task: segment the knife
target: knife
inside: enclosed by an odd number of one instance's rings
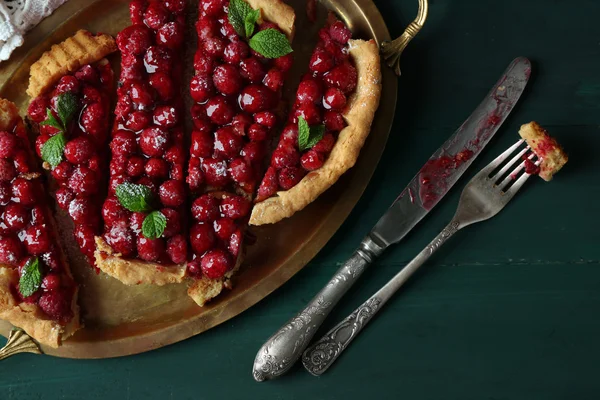
[[[331,310],[371,263],[389,246],[399,242],[441,199],[457,181],[497,131],[515,105],[525,88],[531,72],[531,65],[528,59],[521,57],[512,61],[500,79],[473,113],[443,145],[434,153],[380,219],[370,233],[364,238],[359,247],[338,271],[324,288],[310,301],[308,305],[265,342],[258,352],[254,362],[253,377],[258,381],[275,378],[286,373],[300,357],[308,344]]]

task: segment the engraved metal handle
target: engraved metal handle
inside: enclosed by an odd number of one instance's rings
[[[381,44],[381,51],[383,56],[386,61],[388,66],[394,70],[397,76],[401,76],[400,65],[400,56],[409,43],[418,33],[422,28],[426,20],[428,13],[428,0],[419,0],[419,7],[418,14],[415,20],[409,24],[401,36],[392,41],[386,41]]]
[[[320,375],[327,370],[351,342],[373,317],[392,296],[429,258],[438,249],[455,233],[465,225],[454,219],[436,236],[437,237],[383,287],[366,301],[351,314],[305,351],[302,358],[303,365],[310,373],[316,376]]]
[[[312,299],[306,307],[268,339],[258,352],[254,362],[253,373],[255,381],[262,381],[275,378],[287,372],[300,357],[305,348],[332,309],[360,276],[366,268],[386,248],[375,243],[368,235],[356,251],[336,273],[326,286]]]
[[[33,340],[30,336],[26,334],[23,330],[19,329],[13,329],[10,333],[6,344],[0,351],[0,361],[16,354],[27,352],[38,354],[42,354],[42,353],[39,347]]]

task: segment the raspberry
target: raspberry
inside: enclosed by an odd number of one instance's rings
[[[166,217],[166,225],[165,229],[163,233],[163,237],[169,238],[181,231],[181,217],[178,211],[171,208],[164,208],[159,211]]]
[[[164,0],[163,3],[166,8],[173,13],[177,14],[181,14],[185,9],[185,0]]]
[[[260,202],[276,194],[278,188],[277,175],[276,171],[274,167],[269,167],[259,187],[257,194],[256,201]]]
[[[239,136],[245,136],[248,129],[253,122],[253,119],[247,114],[243,113],[239,113],[232,119],[231,125],[235,133]]]
[[[266,73],[265,69],[263,65],[259,60],[253,57],[241,61],[240,65],[241,75],[245,78],[252,82],[260,82],[264,77]]]
[[[23,250],[19,241],[16,237],[9,236],[5,236],[0,238],[0,263],[5,264],[16,266],[20,259],[23,254]]]
[[[224,55],[225,45],[226,45],[223,39],[216,37],[208,37],[204,39],[203,46],[204,51],[210,56],[214,58],[220,58]]]
[[[70,190],[67,188],[60,187],[56,192],[55,196],[58,204],[61,209],[67,210],[70,203],[75,197],[74,193]]]
[[[248,57],[249,51],[249,47],[245,42],[240,40],[235,41],[231,42],[225,47],[223,58],[228,64],[237,65],[244,59]]]
[[[15,154],[18,148],[19,144],[18,138],[14,135],[7,132],[2,131],[0,134],[0,157],[5,158],[12,158]]]
[[[79,166],[73,172],[73,173],[69,179],[68,184],[69,187],[74,193],[82,195],[87,196],[91,195],[97,192],[99,188],[97,179],[96,174],[87,167]]]
[[[324,80],[328,87],[334,87],[339,89],[345,93],[349,93],[353,91],[356,87],[357,81],[357,74],[356,69],[348,62],[346,62],[332,69],[329,73],[324,76]]]
[[[56,94],[66,93],[67,92],[78,93],[80,89],[80,83],[78,79],[70,75],[66,75],[61,78],[56,86],[55,91]]]
[[[190,152],[192,156],[199,157],[209,157],[212,155],[213,147],[213,139],[212,134],[206,132],[198,131],[192,131],[191,142],[191,147]]]
[[[208,158],[203,160],[201,165],[204,175],[206,183],[209,185],[217,187],[223,187],[229,183],[229,176],[226,162],[210,158]]]
[[[155,124],[159,126],[168,128],[173,127],[178,123],[179,117],[178,112],[176,108],[171,106],[158,106],[154,111],[153,116],[153,120]]]
[[[3,218],[4,223],[9,229],[17,231],[26,227],[30,220],[30,213],[25,207],[21,205],[16,203],[11,204],[7,205],[4,211]]]
[[[329,88],[325,93],[323,100],[323,106],[327,109],[342,110],[346,104],[346,97],[343,92],[339,89],[335,88]]]
[[[243,158],[235,158],[229,163],[230,174],[233,180],[238,183],[249,183],[253,178],[253,170],[246,162]]]
[[[288,167],[280,170],[278,177],[279,186],[284,190],[288,190],[295,186],[295,185],[299,183],[304,176],[304,172],[302,169],[294,167]]]
[[[67,324],[73,317],[73,312],[71,309],[71,297],[66,291],[55,291],[51,292],[47,292],[40,297],[38,304],[42,311],[52,319],[57,321],[63,325]]]
[[[311,149],[307,152],[301,157],[301,164],[303,168],[309,171],[315,170],[321,167],[324,162],[324,158],[322,154],[315,151]]]
[[[150,86],[155,90],[162,101],[167,101],[173,98],[175,92],[172,81],[167,73],[161,72],[157,72],[150,75],[149,80]]]
[[[298,141],[298,129],[297,124],[288,124],[284,129],[281,134],[281,138],[279,146],[280,144],[281,146],[284,142],[286,145],[294,145],[299,142]]]
[[[137,240],[137,249],[139,257],[144,260],[149,261],[157,261],[164,251],[165,244],[163,239],[160,238],[156,239],[149,239],[143,236],[139,236]]]
[[[226,217],[233,219],[239,219],[244,217],[248,215],[251,208],[251,204],[248,200],[241,196],[230,196],[222,200],[220,207],[221,213]]]
[[[341,21],[337,21],[331,25],[329,29],[329,33],[332,39],[336,41],[341,44],[347,44],[352,36],[352,34],[348,28]]]
[[[132,82],[129,88],[129,95],[132,101],[136,104],[138,108],[143,109],[151,109],[154,105],[154,94],[152,88],[148,85],[144,83],[140,82]]]
[[[89,258],[90,262],[94,263],[93,262],[94,253],[95,249],[95,232],[90,226],[86,225],[77,225],[74,230],[74,235],[77,243],[84,254]]]
[[[75,198],[70,202],[68,209],[69,214],[72,220],[77,224],[85,224],[89,222],[88,219],[93,214],[93,210],[91,205],[89,199],[85,198]]]
[[[188,175],[185,181],[188,183],[190,190],[194,191],[200,188],[204,181],[204,175],[200,168],[200,163],[199,159],[191,159],[189,164],[188,171]]]
[[[220,218],[214,222],[214,231],[217,236],[222,240],[228,240],[233,233],[234,233],[237,228],[237,226],[234,221],[230,218]]]
[[[31,210],[31,219],[30,224],[33,225],[42,225],[46,224],[46,216],[44,210],[39,206],[34,206]]]
[[[136,56],[132,54],[124,54],[123,52],[121,59],[121,66],[120,81],[125,82],[129,80],[137,80],[142,79],[143,75],[145,75],[145,68],[143,63],[143,59]]]
[[[87,105],[100,102],[104,99],[100,91],[94,87],[93,86],[85,85],[82,90],[83,98],[83,103]]]
[[[73,167],[69,162],[62,162],[54,168],[51,173],[53,177],[59,181],[64,181],[68,179],[72,173]]]
[[[208,252],[202,257],[201,264],[202,271],[204,275],[210,279],[218,279],[223,277],[227,271],[233,268],[233,263],[229,255],[224,251],[220,249],[216,249]]]
[[[200,261],[200,257],[188,262],[187,265],[187,271],[188,275],[189,275],[196,278],[200,278],[202,277],[202,273]]]
[[[104,221],[106,225],[114,225],[117,221],[124,220],[129,218],[130,212],[121,205],[119,201],[116,197],[111,196],[107,198],[102,207],[102,216]]]
[[[158,30],[161,26],[167,22],[169,18],[169,14],[167,10],[163,8],[162,4],[158,2],[151,2],[148,7],[144,15],[144,23],[150,28],[154,30]]]
[[[229,241],[228,249],[232,255],[236,258],[238,257],[242,242],[243,238],[243,235],[240,229],[239,229],[232,233],[232,234]]]
[[[10,184],[7,182],[0,182],[0,205],[6,205],[11,199],[11,191]]]
[[[218,217],[219,213],[219,200],[207,194],[205,194],[197,198],[192,204],[191,212],[193,217],[200,222],[207,222],[214,221]]]
[[[195,104],[191,106],[190,114],[191,112],[192,121],[194,125],[197,130],[209,133],[212,131],[211,123],[206,114],[206,110],[204,105],[199,104]]]
[[[239,106],[246,112],[254,114],[271,108],[273,104],[273,92],[263,86],[255,85],[248,85],[242,92],[239,97]]]
[[[143,222],[147,215],[145,213],[139,212],[133,212],[129,218],[130,227],[131,229],[136,235],[140,233],[142,229]]]
[[[24,150],[19,150],[14,156],[14,164],[16,169],[18,173],[22,174],[31,172],[29,157],[28,151]]]
[[[324,74],[332,68],[334,67],[334,60],[332,55],[323,48],[317,48],[313,53],[311,59],[309,63],[309,69],[313,72],[320,74]]]
[[[131,131],[138,132],[144,129],[150,125],[151,119],[150,113],[146,111],[134,111],[128,115],[127,119],[125,123],[125,127]]]
[[[218,32],[218,22],[212,18],[204,17],[206,16],[201,16],[198,20],[195,26],[199,40],[203,40],[215,36]]]
[[[43,96],[38,96],[29,104],[28,108],[27,113],[32,120],[37,123],[43,122],[47,117],[47,108],[49,107],[49,103],[47,97]]]
[[[278,58],[274,60],[274,62],[275,66],[285,73],[286,72],[292,67],[293,63],[293,57],[292,53],[291,53],[284,56]]]
[[[218,16],[224,12],[225,0],[202,0],[199,5],[199,10],[203,15],[210,16]]]
[[[335,137],[330,133],[325,133],[323,137],[312,149],[315,151],[325,154],[330,153],[333,148],[335,144]]]
[[[213,123],[220,125],[224,125],[229,123],[233,119],[235,111],[229,102],[222,96],[216,96],[207,101],[206,107],[206,111],[207,115]]]
[[[122,120],[126,118],[131,111],[133,106],[133,102],[129,96],[125,96],[123,97],[119,97],[119,98],[115,107],[115,112],[114,110],[115,115],[118,120]]]
[[[223,36],[232,41],[240,39],[239,38],[237,32],[227,19],[224,19],[220,29],[220,32]]]
[[[253,123],[248,130],[248,136],[250,140],[255,141],[262,141],[267,139],[268,135],[268,131],[266,127],[260,124],[256,123]]]
[[[206,76],[213,72],[214,64],[214,60],[210,57],[205,54],[203,50],[199,50],[195,53],[194,60],[194,69],[198,75],[202,75]],[[224,54],[227,55],[227,47]]]
[[[313,103],[305,103],[299,105],[295,110],[294,115],[296,118],[303,117],[310,127],[311,126],[317,125],[321,123],[321,112],[320,108]]]
[[[190,242],[191,246],[195,253],[201,255],[213,247],[215,240],[213,229],[210,224],[200,223],[196,223],[191,227],[190,232]]]
[[[107,119],[104,108],[101,103],[93,103],[84,108],[80,118],[80,123],[84,130],[86,132],[94,136],[100,136],[105,134],[107,130]]]
[[[224,64],[216,67],[213,72],[213,81],[215,86],[217,90],[226,95],[231,95],[239,93],[242,85],[242,79],[239,72],[237,68],[231,65]]]
[[[116,42],[119,49],[123,54],[127,54],[140,55],[144,53],[148,47],[150,47],[152,43],[152,32],[146,27],[142,25],[133,25],[124,29],[117,35]]]
[[[165,152],[164,159],[169,162],[175,164],[183,164],[185,161],[185,156],[184,151],[181,146],[174,145]]]
[[[296,95],[298,102],[302,104],[305,103],[316,103],[320,101],[322,96],[322,92],[321,85],[316,79],[311,78],[303,79],[299,86]]]
[[[151,157],[159,157],[163,155],[169,144],[169,136],[167,132],[162,129],[158,127],[151,127],[143,130],[140,136],[139,144],[140,148],[145,155]]]
[[[60,288],[60,276],[56,274],[52,273],[49,273],[43,278],[42,283],[42,287],[47,291],[52,291],[56,290]]]
[[[12,183],[12,196],[15,201],[24,205],[30,205],[35,204],[38,193],[37,186],[33,182],[26,180],[22,178],[16,178]]]
[[[185,191],[183,183],[181,181],[173,180],[168,180],[159,187],[159,195],[161,203],[166,206],[171,207],[178,207],[182,205],[185,200]]]
[[[181,264],[185,262],[187,258],[187,241],[183,235],[175,235],[168,240],[166,252],[173,263],[177,264]]]
[[[298,151],[295,147],[291,146],[278,147],[273,153],[271,164],[278,169],[289,167],[293,167],[297,165],[299,161],[300,157]]]
[[[246,144],[240,153],[241,156],[243,156],[247,163],[252,164],[257,162],[261,162],[264,156],[265,152],[265,148],[263,142],[251,142]]]
[[[166,48],[158,46],[150,46],[146,52],[144,58],[144,64],[147,72],[150,74],[158,72],[168,73],[171,69],[173,60],[170,51]]]
[[[120,253],[125,257],[133,255],[135,251],[135,245],[132,233],[127,226],[127,222],[123,221],[120,221],[109,227],[111,228],[105,234],[105,241],[111,246],[115,252]]]
[[[243,141],[241,137],[236,135],[234,131],[230,126],[226,126],[219,129],[215,132],[214,149],[214,153],[217,158],[221,157],[225,158],[230,159],[238,155],[243,145]]]
[[[280,70],[276,68],[271,68],[267,73],[263,81],[264,85],[274,92],[276,92],[283,87],[284,79],[283,74]]]
[[[133,0],[129,5],[129,10],[130,18],[133,24],[143,24],[143,17],[146,5],[144,0]]]
[[[64,155],[67,161],[73,164],[80,164],[86,162],[90,158],[94,151],[91,143],[86,137],[80,136],[66,143],[64,150]]]
[[[123,130],[119,130],[114,134],[110,145],[113,155],[113,157],[118,156],[128,156],[135,153],[137,149],[136,137],[135,133],[128,131]]]
[[[161,158],[150,158],[146,163],[145,167],[145,171],[146,175],[152,179],[163,179],[167,177],[169,173],[169,167],[166,161]]]
[[[25,230],[24,237],[23,241],[26,247],[29,254],[38,255],[43,253],[49,250],[51,244],[50,241],[50,237],[47,231],[44,227],[40,226],[31,226]]]
[[[195,75],[190,82],[190,93],[195,102],[199,103],[203,103],[207,101],[210,97],[214,95],[214,88],[213,81],[206,75]]]
[[[170,22],[165,24],[159,28],[156,34],[156,43],[172,49],[178,49],[183,42],[184,38],[184,29],[182,25],[175,22]]]
[[[326,129],[330,131],[337,132],[341,131],[346,125],[345,121],[340,113],[335,111],[326,111],[324,117],[324,121]]]
[[[0,181],[10,182],[11,181],[16,177],[16,170],[12,161],[9,161],[4,159],[0,159]]]
[[[276,123],[276,117],[272,112],[268,111],[264,111],[262,112],[256,113],[254,116],[254,121],[259,124],[270,129],[274,127]]]

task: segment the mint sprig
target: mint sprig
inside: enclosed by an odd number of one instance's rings
[[[142,224],[142,233],[146,238],[151,239],[156,239],[162,236],[166,227],[167,223],[166,217],[159,211],[151,211],[145,218]]]
[[[304,151],[309,149],[313,147],[323,138],[325,131],[325,125],[318,125],[310,127],[307,122],[303,117],[298,117],[298,145],[300,151]]]
[[[115,193],[122,206],[131,211],[136,212],[148,212],[152,210],[152,206],[153,196],[151,190],[145,185],[129,183],[126,182],[121,184],[116,187]]]
[[[260,19],[261,14],[260,10],[257,10],[251,9],[251,11],[247,13],[244,19],[244,24],[246,37],[250,37],[253,35],[257,21]]]
[[[42,147],[41,151],[42,159],[54,167],[58,165],[62,160],[64,149],[66,142],[65,134],[70,123],[76,115],[78,108],[78,99],[72,92],[66,92],[59,95],[56,102],[58,120],[50,108],[47,109],[47,119],[40,124],[43,125],[51,126],[59,130],[59,132],[46,141]]]
[[[39,258],[35,257],[28,260],[22,271],[19,282],[19,291],[23,297],[28,297],[34,293],[40,288],[42,281],[42,275],[40,263],[39,262]]]
[[[51,166],[55,167],[62,161],[64,150],[66,144],[66,140],[64,134],[60,132],[51,137],[46,141],[42,147],[41,152],[41,156],[44,161],[48,162]]]
[[[228,19],[230,23],[234,28],[239,35],[243,37],[252,35],[247,35],[247,29],[245,26],[246,20],[253,10],[251,6],[243,0],[231,0],[229,4]]]
[[[250,39],[249,44],[252,49],[268,58],[278,58],[287,55],[293,51],[287,38],[284,34],[274,29],[270,28],[265,30],[264,30],[257,33]]]
[[[66,92],[59,95],[57,101],[57,112],[59,117],[63,124],[64,130],[65,132],[70,122],[73,120],[79,106],[77,97],[71,92]]]

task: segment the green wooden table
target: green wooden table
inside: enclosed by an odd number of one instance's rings
[[[79,361],[23,354],[0,363],[0,399],[232,399],[236,398],[319,399],[359,398],[364,399],[597,399],[600,388],[600,243],[596,225],[600,222],[600,156],[600,30],[598,1],[528,0],[485,1],[477,0],[431,0],[429,21],[403,56],[397,115],[387,148],[368,190],[342,228],[314,260],[282,288],[240,316],[190,340],[148,353],[120,359]],[[550,185],[533,179],[513,203],[494,219],[465,230],[445,246],[406,286],[360,336],[329,372],[317,379],[298,367],[276,382],[255,383],[250,373],[255,353],[265,339],[315,294],[434,150],[462,123],[515,56],[527,56],[533,61],[533,73],[527,92],[492,142],[468,172],[469,177],[515,140],[520,124],[535,119],[548,128],[568,150],[572,160]],[[326,328],[351,311],[409,261],[451,218],[467,176],[401,245],[389,250],[335,311]],[[416,13],[415,0],[377,0],[393,36],[399,35]]]

